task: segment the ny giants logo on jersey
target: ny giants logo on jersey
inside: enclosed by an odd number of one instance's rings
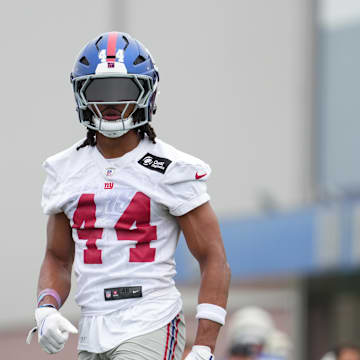
[[[167,168],[170,164],[172,161],[168,159],[159,157],[148,153],[138,161],[139,164],[149,169],[150,170],[156,171],[161,173],[164,174]]]
[[[104,189],[113,189],[114,183],[112,182],[105,182],[104,185]]]

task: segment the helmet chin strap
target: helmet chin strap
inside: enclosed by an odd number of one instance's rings
[[[133,118],[131,117],[114,121],[109,121],[102,119],[98,118],[97,116],[93,116],[93,121],[96,127],[100,133],[106,137],[111,138],[116,138],[120,137],[124,135],[132,128],[133,122]],[[119,129],[120,121],[122,125],[122,129]]]
[[[121,136],[126,134],[129,130],[125,130],[109,131],[103,130],[99,132],[106,137],[111,138],[116,138],[121,137]]]

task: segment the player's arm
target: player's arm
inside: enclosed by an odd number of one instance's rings
[[[59,295],[61,299],[61,303],[64,303],[70,291],[71,283],[71,274],[74,257],[74,242],[72,238],[70,225],[68,219],[64,213],[60,213],[49,216],[47,227],[47,243],[44,260],[43,261],[40,272],[38,286],[38,295],[45,289],[54,289]],[[57,300],[52,296],[47,295],[40,301],[39,305],[45,304],[52,304],[58,308]]]
[[[200,265],[201,279],[201,284],[198,299],[198,304],[213,304],[225,309],[227,302],[230,279],[230,269],[227,262],[224,248],[219,226],[216,216],[209,202],[208,202],[182,216],[178,217],[178,221],[184,234],[189,249]],[[213,353],[216,341],[221,325],[220,323],[211,320],[200,318],[195,341],[195,345],[202,345],[210,347]]]
[[[33,332],[38,329],[38,340],[42,348],[49,353],[55,353],[61,350],[67,340],[70,333],[77,333],[77,329],[65,318],[62,316],[58,310],[69,294],[71,285],[71,273],[74,256],[74,243],[71,234],[71,228],[68,220],[64,213],[60,213],[49,216],[47,228],[47,243],[45,255],[40,272],[38,286],[38,307],[35,312],[37,327],[31,330],[26,342],[30,343]]]

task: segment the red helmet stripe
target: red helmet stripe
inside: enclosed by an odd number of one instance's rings
[[[108,37],[107,54],[107,62],[115,62],[116,54],[116,45],[118,33],[116,32],[110,32]]]

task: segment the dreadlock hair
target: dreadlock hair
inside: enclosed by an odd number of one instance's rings
[[[86,138],[83,143],[76,148],[78,152],[78,150],[89,145],[90,146],[95,146],[96,144],[96,131],[92,129],[88,129]]]
[[[156,143],[155,138],[156,138],[156,134],[154,128],[148,123],[146,123],[146,124],[142,126],[135,129],[139,135],[141,139],[145,139],[144,138],[146,134],[151,142],[155,144]]]
[[[135,129],[134,129],[140,137],[142,139],[144,139],[146,134],[147,135],[150,141],[155,144],[156,143],[155,138],[156,138],[156,134],[154,128],[148,123],[145,124]],[[88,129],[86,138],[82,144],[77,147],[77,150],[87,146],[95,146],[96,144],[96,130],[90,129]],[[133,114],[134,123],[141,122],[143,118],[143,114],[141,112],[137,111]]]

